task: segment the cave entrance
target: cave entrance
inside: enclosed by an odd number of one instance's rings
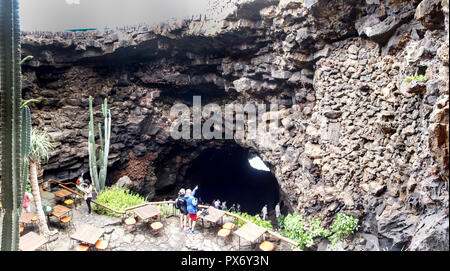
[[[226,201],[229,209],[234,202],[241,204],[241,211],[254,215],[261,212],[262,207],[267,204],[269,212],[274,209],[280,198],[279,185],[274,175],[269,171],[254,168],[250,164],[249,160],[255,160],[255,155],[250,154],[248,150],[236,145],[219,148],[213,148],[202,151],[198,157],[193,160],[184,177],[185,183],[192,185],[192,188],[198,185],[199,189],[196,195],[200,201],[210,205],[213,200],[219,199],[221,202]]]

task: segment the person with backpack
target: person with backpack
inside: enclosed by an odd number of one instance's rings
[[[183,229],[188,230],[187,219],[188,214],[187,209],[187,205],[185,197],[186,192],[184,188],[183,188],[179,191],[177,199],[175,201],[175,208],[176,208],[180,210],[180,228]]]
[[[198,188],[198,186],[196,186],[192,192],[190,189],[186,189],[185,199],[186,199],[188,215],[189,215],[189,232],[195,234],[199,232],[195,229],[196,222],[198,219],[197,213],[198,201],[196,197],[195,199],[195,194]]]

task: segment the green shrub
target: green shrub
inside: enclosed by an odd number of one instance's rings
[[[128,190],[123,189],[118,187],[113,187],[102,191],[97,195],[96,201],[103,204],[116,210],[122,211],[126,208],[141,204],[147,202],[145,198],[139,195],[133,194]],[[117,217],[120,217],[120,214],[115,213],[98,205],[94,204],[93,209],[96,212],[100,214],[104,214]]]
[[[413,76],[409,76],[404,79],[405,82],[410,82],[414,80],[415,81],[426,82],[427,80],[425,76],[423,75],[418,75],[417,73]]]
[[[358,219],[351,216],[339,213],[331,226],[331,231],[320,226],[321,222],[320,218],[313,218],[307,221],[303,217],[302,215],[294,214],[290,214],[283,218],[279,218],[279,224],[281,229],[280,234],[298,243],[299,243],[299,248],[303,250],[311,247],[315,244],[314,241],[317,237],[328,238],[332,247],[339,241],[352,234],[358,229]]]
[[[284,229],[284,225],[285,215],[281,214],[277,219],[278,228],[281,230]]]
[[[172,214],[178,214],[180,213],[179,209],[174,208],[172,204],[164,204],[156,206],[160,211],[162,214],[162,216],[166,217]]]
[[[280,233],[284,236],[298,243],[299,243],[299,248],[303,250],[306,248],[311,248],[314,244],[314,239],[318,237],[326,237],[332,233],[325,229],[320,226],[321,220],[317,218],[314,218],[308,221],[304,220],[303,215],[293,214],[289,214],[283,219],[285,220],[281,223],[284,228]]]
[[[332,230],[333,234],[329,237],[329,241],[330,241],[332,246],[334,246],[339,240],[343,240],[346,237],[354,233],[358,228],[358,219],[351,216],[340,213],[341,214],[338,214],[332,225]]]
[[[253,216],[248,214],[249,213],[243,213],[233,212],[233,213],[238,215],[247,220],[259,226],[267,229],[273,231],[273,228],[271,224],[270,220],[263,220],[256,215]],[[245,223],[242,221],[238,220],[237,225],[238,228],[242,227]]]

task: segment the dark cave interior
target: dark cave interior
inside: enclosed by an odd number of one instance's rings
[[[186,173],[185,180],[192,185],[191,189],[196,185],[200,186],[196,195],[200,201],[210,205],[212,201],[218,199],[222,202],[226,200],[228,209],[235,203],[241,204],[241,211],[254,215],[260,212],[265,203],[269,211],[273,210],[279,199],[279,187],[276,179],[271,172],[264,171],[253,168],[249,163],[249,152],[238,146],[231,147],[216,149],[208,149],[202,152],[192,163]]]

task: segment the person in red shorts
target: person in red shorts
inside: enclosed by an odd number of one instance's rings
[[[196,221],[198,220],[197,211],[198,201],[195,197],[195,194],[198,188],[198,186],[196,186],[192,192],[190,189],[186,189],[185,199],[186,199],[188,215],[189,215],[189,231],[194,234],[199,233],[197,232],[199,231],[195,230]]]

